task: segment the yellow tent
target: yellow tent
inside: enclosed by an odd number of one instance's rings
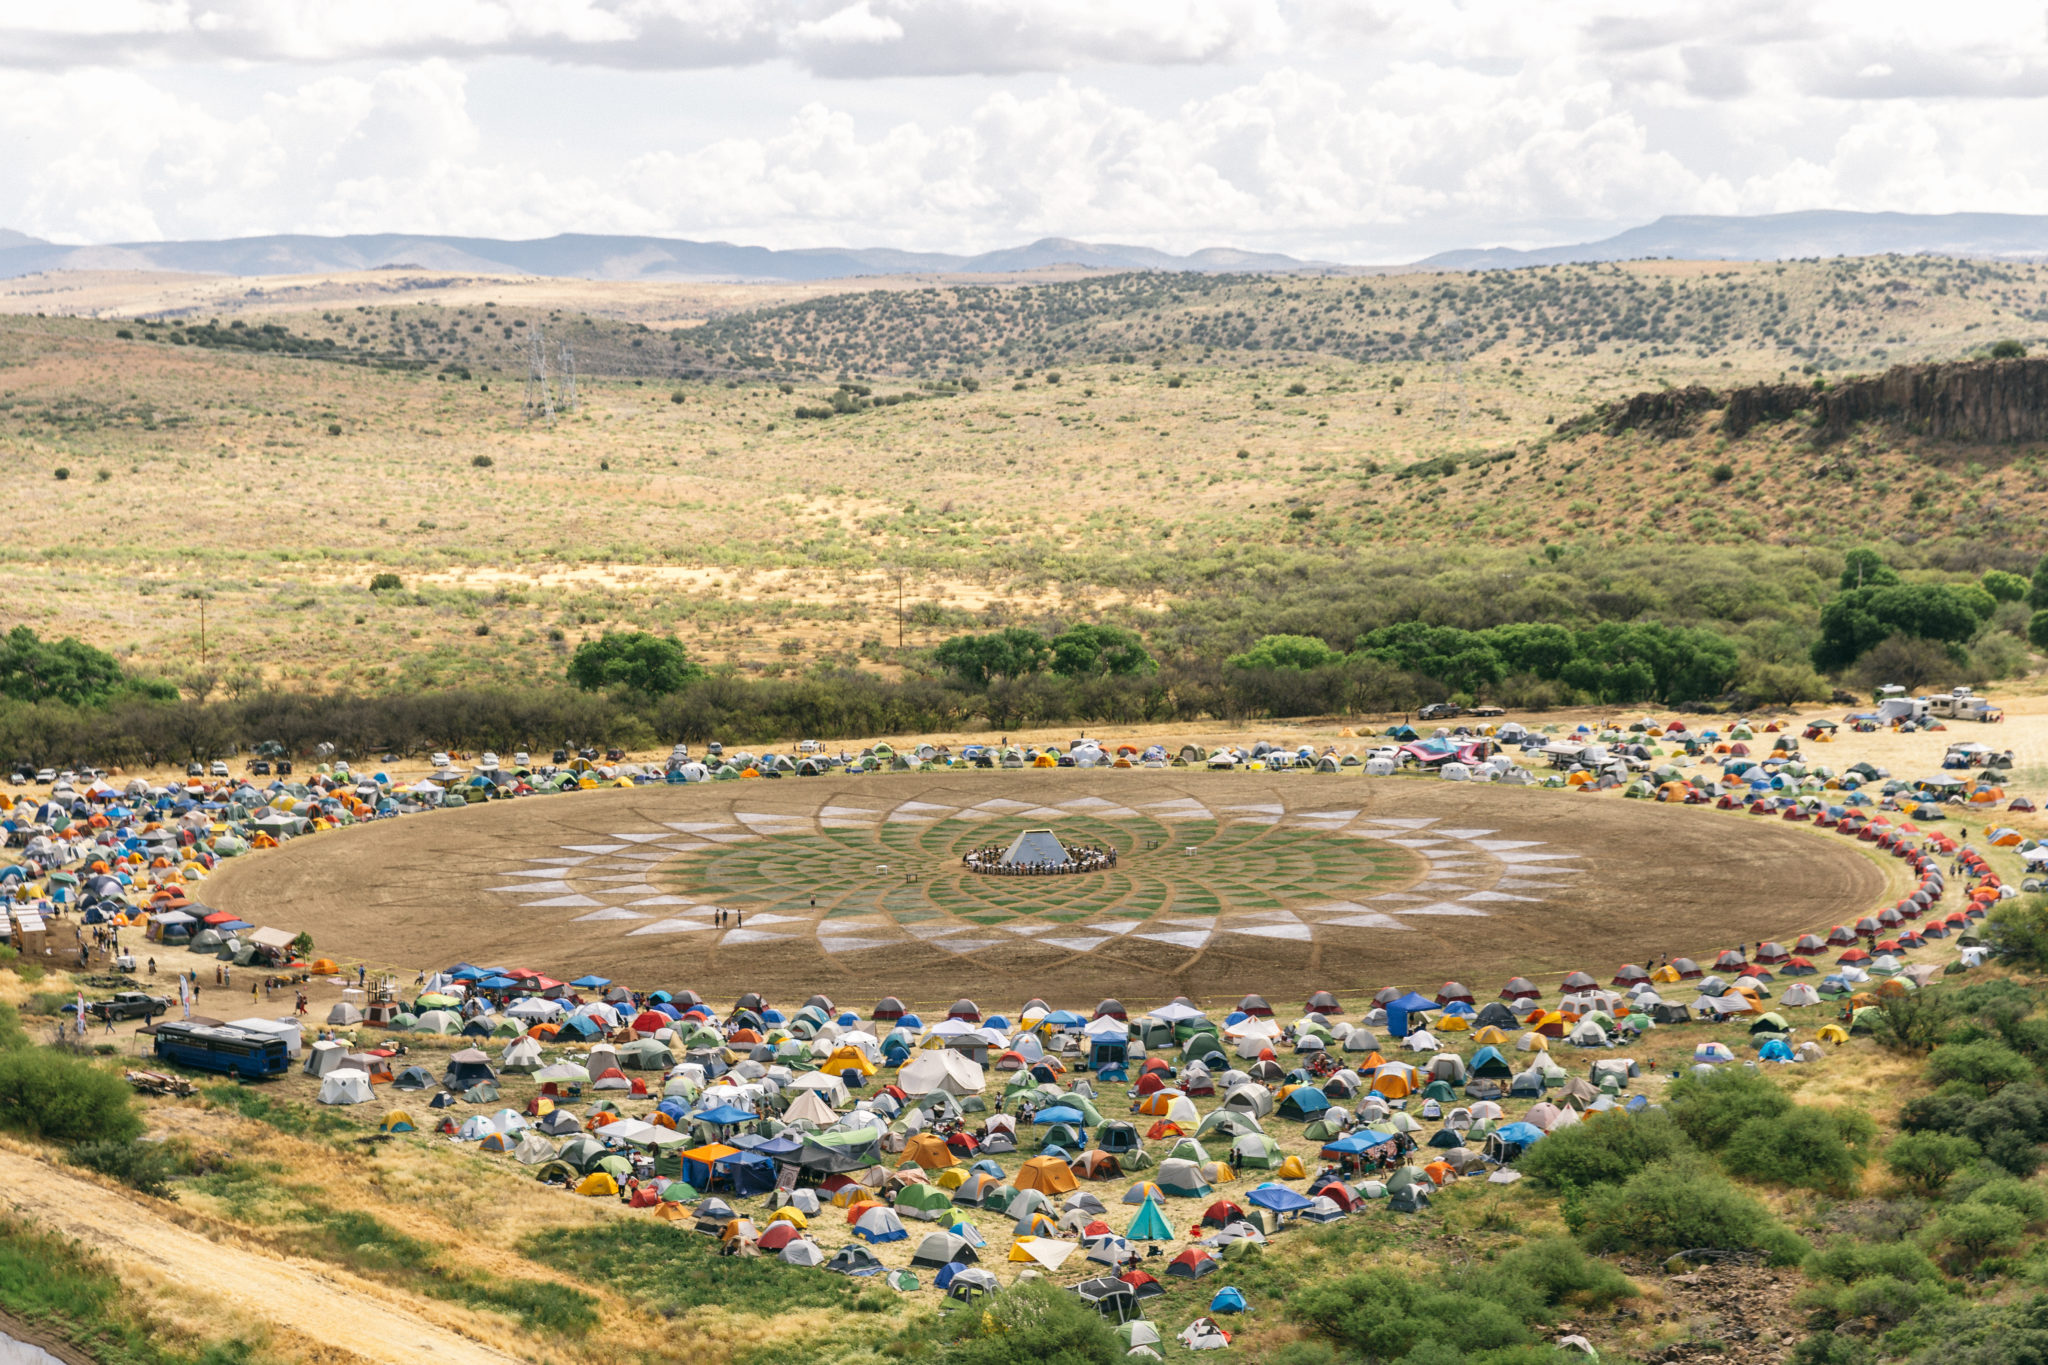
[[[1682,980],[1681,974],[1673,967],[1667,964],[1656,969],[1650,975],[1650,981],[1660,984],[1674,984]]]
[[[1299,1156],[1290,1154],[1283,1161],[1275,1173],[1275,1177],[1282,1180],[1299,1179],[1306,1179],[1308,1174]]]
[[[1048,1195],[1071,1193],[1079,1187],[1067,1164],[1056,1157],[1038,1156],[1024,1162],[1015,1179],[1015,1185],[1020,1191],[1036,1189]]]
[[[958,1166],[938,1171],[933,1182],[941,1188],[950,1191],[956,1190],[966,1182],[968,1171]]]
[[[1503,1046],[1509,1043],[1510,1037],[1499,1028],[1490,1025],[1481,1027],[1473,1032],[1472,1040],[1475,1045],[1484,1046]]]
[[[1819,1030],[1817,1036],[1819,1040],[1831,1043],[1842,1043],[1848,1041],[1848,1034],[1843,1028],[1835,1024],[1828,1024]]]
[[[383,1133],[405,1132],[416,1131],[417,1125],[409,1113],[402,1110],[394,1110],[387,1113],[381,1121],[379,1131]]]
[[[836,1049],[818,1069],[837,1077],[847,1070],[856,1070],[864,1077],[876,1074],[877,1068],[858,1047],[847,1045]]]
[[[1471,1028],[1470,1020],[1465,1016],[1453,1014],[1447,1014],[1433,1022],[1431,1026],[1433,1031],[1437,1032],[1458,1031],[1467,1031]]]
[[[616,1197],[619,1193],[619,1187],[611,1175],[603,1171],[595,1171],[583,1178],[575,1188],[576,1194],[594,1197],[607,1196]]]
[[[768,1220],[771,1224],[777,1222],[787,1222],[802,1230],[807,1229],[808,1225],[806,1216],[799,1210],[792,1206],[777,1210]]]

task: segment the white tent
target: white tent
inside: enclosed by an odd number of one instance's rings
[[[846,1085],[839,1077],[820,1072],[809,1072],[795,1078],[790,1084],[791,1089],[816,1093],[830,1105],[843,1106],[850,1102]]]
[[[986,1077],[983,1068],[957,1052],[942,1049],[924,1051],[900,1070],[897,1083],[906,1094],[917,1096],[941,1090],[954,1095],[980,1094],[986,1087]]]
[[[347,1050],[345,1045],[336,1041],[317,1041],[306,1052],[303,1067],[304,1074],[317,1077],[325,1076],[341,1068],[346,1058]]]
[[[344,1068],[326,1073],[317,1102],[327,1105],[349,1105],[370,1102],[372,1095],[368,1074],[358,1069]]]
[[[510,1042],[501,1054],[500,1069],[506,1071],[538,1071],[542,1065],[542,1056],[538,1041],[529,1037],[520,1037]]]
[[[1077,1243],[1042,1237],[1025,1236],[1014,1239],[1013,1248],[1022,1251],[1039,1265],[1055,1273],[1076,1248]]]
[[[838,1116],[816,1091],[806,1090],[796,1096],[783,1115],[786,1120],[792,1122],[807,1122],[826,1127],[838,1121]]]

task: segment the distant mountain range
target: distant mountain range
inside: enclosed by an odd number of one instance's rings
[[[0,228],[0,278],[64,270],[150,270],[236,276],[303,274],[396,268],[480,274],[509,274],[613,280],[821,280],[860,276],[929,273],[995,274],[1077,265],[1111,271],[1278,272],[1348,268],[1275,253],[1213,247],[1182,256],[1146,247],[1047,237],[1023,246],[970,255],[874,248],[778,249],[660,237],[569,234],[523,241],[432,234],[274,235],[222,240],[65,245]],[[1486,248],[1445,251],[1415,263],[1422,268],[1467,270],[1642,259],[1762,260],[1897,253],[1990,257],[2048,257],[2048,216],[1969,213],[1938,215],[1813,211],[1759,216],[1670,215],[1599,241],[1530,249]]]
[[[1005,273],[1071,264],[1117,271],[1292,271],[1314,264],[1278,254],[1213,247],[1183,256],[1143,247],[1046,238],[1024,246],[974,255],[832,248],[786,250],[669,238],[572,234],[522,241],[440,235],[374,234],[340,236],[276,235],[213,241],[155,242],[83,246],[54,244],[0,228],[0,278],[62,270],[153,270],[241,276],[302,274],[404,267],[434,271],[626,280],[665,279],[806,281],[854,276],[917,273]]]
[[[1427,267],[1469,270],[1660,258],[1696,260],[1765,260],[1891,254],[1930,254],[1971,257],[2048,257],[2048,216],[1977,213],[1934,215],[1832,211],[1810,211],[1758,216],[1672,215],[1599,241],[1526,250],[1502,248],[1454,250],[1433,255],[1418,264]]]

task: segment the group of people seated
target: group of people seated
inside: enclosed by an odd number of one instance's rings
[[[1118,858],[1116,849],[1068,844],[1061,842],[1066,858],[1064,862],[1042,861],[1004,862],[1007,851],[1002,845],[989,845],[963,854],[963,862],[969,871],[983,875],[1008,876],[1052,876],[1101,871],[1115,866]]]

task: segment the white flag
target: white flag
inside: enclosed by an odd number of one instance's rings
[[[81,990],[76,996],[76,1024],[78,1035],[83,1036],[86,1031],[86,1024],[87,1018],[85,998]]]

